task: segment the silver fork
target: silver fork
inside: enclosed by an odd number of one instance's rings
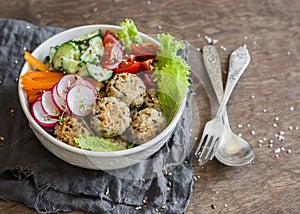
[[[224,127],[223,123],[222,116],[226,108],[225,107],[236,84],[248,65],[250,61],[250,56],[246,45],[240,47],[236,50],[231,53],[229,64],[229,68],[226,86],[223,98],[219,108],[215,117],[210,121],[206,123],[202,136],[197,149],[195,153],[198,157],[199,164],[202,165],[213,158],[218,146],[219,142],[224,132]]]

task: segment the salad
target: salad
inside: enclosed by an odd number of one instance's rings
[[[162,131],[172,119],[177,110],[179,105],[188,92],[189,80],[189,65],[177,54],[179,50],[185,48],[184,43],[177,41],[169,34],[158,34],[159,44],[144,42],[132,20],[127,18],[121,25],[121,30],[115,33],[108,30],[103,31],[98,30],[50,48],[49,55],[42,61],[25,51],[24,58],[32,68],[20,78],[23,89],[27,95],[31,110],[31,114],[38,124],[59,140],[70,145],[84,149],[103,152],[127,149],[144,143],[152,139]]]

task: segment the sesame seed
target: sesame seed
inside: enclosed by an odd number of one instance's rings
[[[250,133],[251,135],[255,135],[256,133],[253,129]]]
[[[275,152],[276,154],[281,152],[281,148],[278,148],[274,150],[274,154]]]
[[[249,38],[246,36],[244,36],[244,39],[247,40]]]
[[[106,190],[105,195],[108,195],[109,193],[109,187],[106,187]]]
[[[226,208],[229,206],[225,203],[224,206]]]
[[[275,158],[278,158],[280,156],[277,154],[276,153]]]
[[[251,127],[251,126],[250,122],[248,125],[247,123],[247,127]]]
[[[197,37],[200,38],[201,36],[200,32],[199,34],[198,32]]]
[[[242,128],[244,126],[242,124],[238,124],[238,128]]]
[[[141,210],[142,208],[143,207],[139,206],[134,209],[136,210]]]
[[[263,112],[266,113],[267,111],[267,109],[263,109]]]
[[[288,149],[287,152],[288,153],[290,154],[291,153],[291,149]]]
[[[273,127],[277,127],[277,124],[275,123],[273,123]]]
[[[214,205],[211,205],[212,210],[213,209],[216,209],[216,205],[212,204]]]
[[[290,108],[291,111],[294,111],[294,107],[292,105]]]
[[[271,145],[273,143],[273,139],[270,139],[269,142]]]
[[[250,97],[253,99],[256,97],[253,95]]]
[[[253,45],[256,45],[257,44],[255,40],[253,41]]]
[[[156,27],[160,30],[162,29],[162,26],[160,25]]]
[[[199,53],[201,50],[199,47],[195,49],[198,51]]]
[[[272,148],[273,146],[273,144],[269,144],[269,148]]]
[[[263,143],[265,141],[263,139],[259,139],[258,141],[259,143]]]
[[[242,133],[238,133],[238,136],[241,137],[242,137]]]
[[[296,125],[295,129],[298,130],[298,127]]]
[[[149,6],[152,2],[150,0],[148,0],[147,3]]]
[[[289,126],[289,130],[292,130],[293,128],[293,126]]]
[[[279,117],[275,117],[275,119],[273,120],[278,121],[279,119]]]
[[[262,147],[262,144],[258,144],[259,147]]]
[[[15,60],[14,63],[17,64],[18,64],[18,60]]]
[[[2,136],[0,136],[0,140],[3,141],[6,139]]]
[[[283,147],[281,147],[281,151],[285,151],[285,148]]]
[[[287,54],[288,56],[292,54],[291,53],[290,51],[287,51]]]
[[[279,133],[280,135],[284,135],[285,134],[284,131],[280,131]]]

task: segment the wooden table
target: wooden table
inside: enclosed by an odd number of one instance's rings
[[[188,40],[193,46],[201,48],[208,43],[205,36],[219,41],[215,45],[219,50],[222,69],[225,77],[228,66],[228,58],[231,51],[242,44],[247,44],[252,57],[251,63],[233,93],[228,105],[228,113],[233,131],[240,133],[254,148],[256,155],[255,159],[251,164],[240,167],[228,167],[214,160],[201,167],[195,162],[195,179],[192,198],[186,213],[300,213],[300,134],[300,91],[299,87],[300,79],[300,2],[295,0],[286,1],[282,0],[274,1],[270,0],[234,1],[230,0],[210,1],[188,0],[184,1],[130,0],[125,1],[117,0],[112,1],[106,0],[99,1],[85,0],[72,1],[62,0],[46,0],[42,1],[28,0],[19,1],[15,0],[6,1],[0,0],[0,18],[14,18],[26,20],[40,26],[45,25],[57,26],[67,28],[76,26],[97,23],[118,24],[126,18],[133,18],[140,31],[150,34],[166,32],[178,38]],[[36,212],[18,203],[0,201],[0,213],[34,213]],[[200,108],[201,112],[201,120],[205,121],[210,119],[208,100],[204,99]],[[280,135],[284,135],[284,140],[279,141]]]

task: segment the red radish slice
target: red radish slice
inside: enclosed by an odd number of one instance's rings
[[[38,124],[44,127],[49,127],[47,128],[54,127],[58,122],[58,120],[53,118],[49,117],[47,113],[45,112],[44,111],[42,107],[41,100],[38,100],[34,102],[31,109],[32,114],[34,118]]]
[[[66,104],[66,95],[63,97],[59,96],[57,92],[57,87],[58,85],[57,84],[53,86],[52,91],[52,98],[53,102],[58,109],[62,112],[69,113],[69,111]]]
[[[79,116],[85,116],[92,112],[92,107],[95,101],[95,97],[94,92],[93,90],[86,86],[81,85],[77,85],[70,89],[67,95],[67,104],[68,108],[74,115]]]
[[[41,104],[43,109],[49,116],[54,118],[58,118],[60,114],[60,109],[58,109],[54,102],[52,98],[52,91],[50,90],[45,90],[41,96]]]
[[[82,78],[77,75],[73,74],[71,74],[63,76],[57,84],[57,92],[58,96],[63,97],[67,94],[68,90],[73,87],[76,81],[78,81],[79,77],[81,80]]]

